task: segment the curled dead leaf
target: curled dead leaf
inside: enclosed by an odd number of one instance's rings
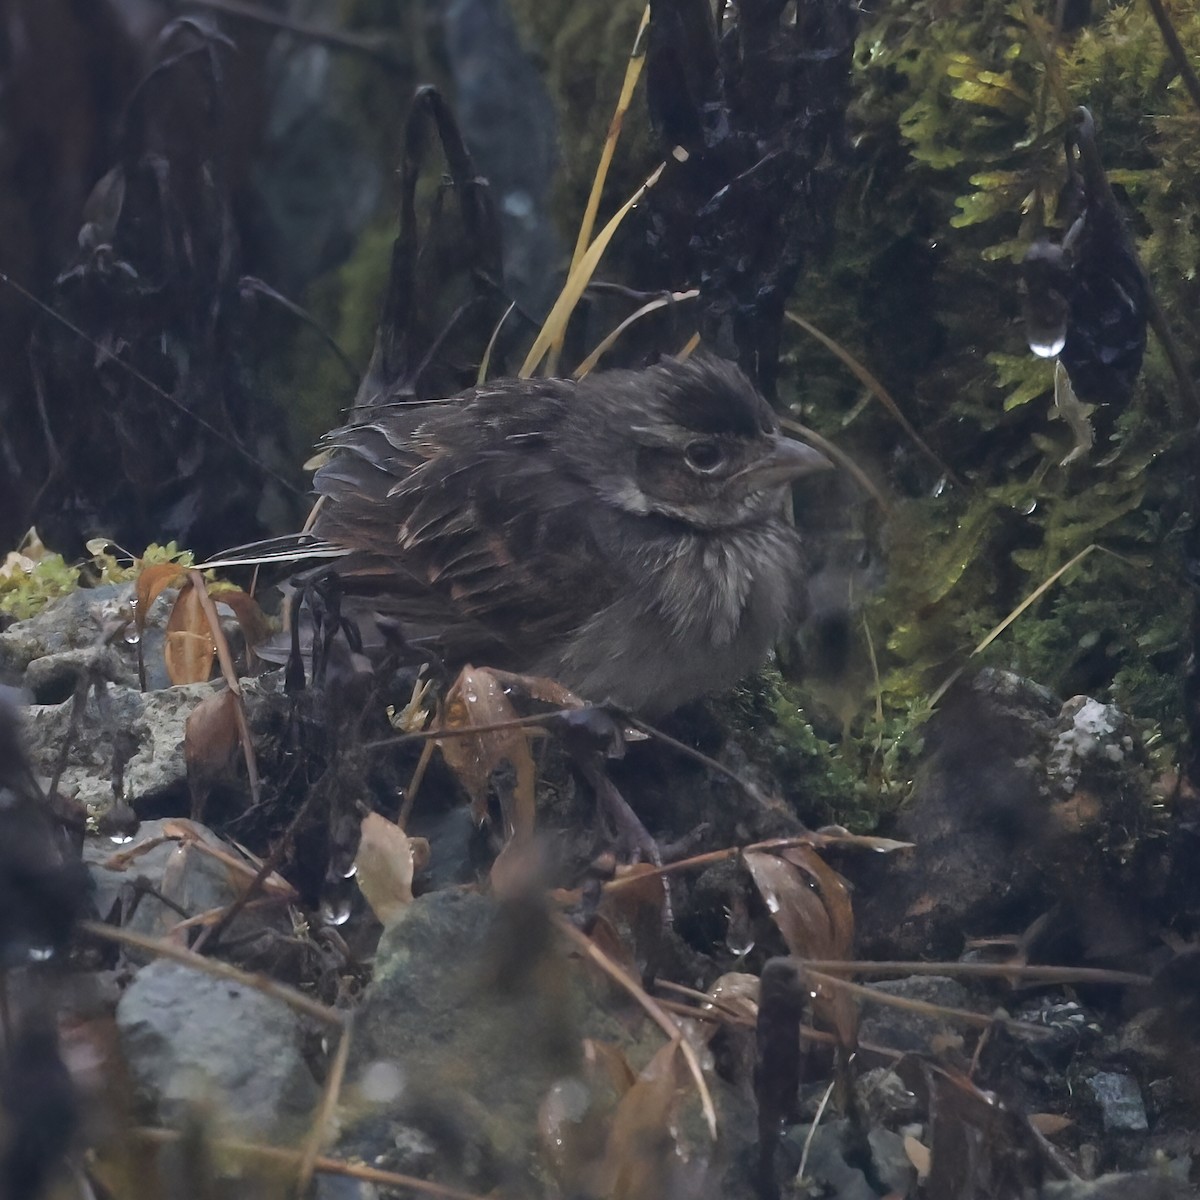
[[[848,885],[809,845],[788,846],[775,853],[751,849],[742,856],[790,953],[799,959],[847,959],[853,956],[854,920]],[[857,1007],[847,991],[828,981],[817,982],[813,1014],[836,1031],[840,1044],[851,1049],[857,1042]]]
[[[205,682],[210,678],[216,654],[216,644],[197,591],[189,582],[184,584],[173,606],[167,623],[164,653],[167,673],[173,685],[201,682]],[[139,602],[139,614],[143,608]]]
[[[187,575],[186,568],[177,563],[161,563],[143,568],[138,575],[135,587],[135,623],[139,634],[144,632],[148,612],[155,600],[164,589],[171,587],[180,587],[185,583]]]
[[[931,1158],[929,1149],[915,1137],[909,1135],[904,1137],[903,1145],[906,1156],[917,1172],[919,1182],[923,1181],[929,1173]]]
[[[355,861],[357,883],[374,914],[385,925],[396,920],[413,899],[412,883],[417,867],[418,854],[427,861],[430,849],[425,839],[412,839],[396,824],[377,813],[370,813],[362,820],[359,846]],[[418,851],[416,844],[424,843]]]
[[[241,741],[241,726],[238,709],[239,698],[230,690],[223,690],[200,701],[186,719],[183,746],[193,818],[201,818],[209,789],[216,782],[232,777],[233,765]]]
[[[476,819],[482,821],[485,815],[488,783],[493,771],[505,762],[512,766],[516,777],[511,792],[504,788],[501,798],[506,838],[525,838],[534,828],[536,771],[529,745],[529,731],[521,727],[507,729],[437,739],[443,757],[470,797]],[[443,726],[446,730],[465,730],[516,721],[518,717],[501,683],[491,671],[466,666],[461,672],[446,696]]]

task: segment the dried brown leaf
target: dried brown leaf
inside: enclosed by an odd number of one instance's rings
[[[264,641],[271,634],[271,628],[267,618],[255,599],[241,588],[222,587],[215,591],[210,588],[210,594],[215,603],[227,606],[233,613],[237,620],[247,647],[253,647]]]
[[[377,813],[370,813],[362,819],[360,843],[355,861],[357,883],[376,917],[385,925],[397,919],[413,899],[412,882],[417,867],[413,841],[400,827]]]
[[[854,931],[853,913],[848,885],[810,846],[786,846],[777,853],[747,851],[743,857],[790,952],[799,959],[849,959],[852,955]],[[858,1013],[854,998],[829,980],[817,983],[814,1013],[836,1031],[840,1044],[851,1049],[857,1042]]]
[[[915,847],[915,843],[870,835],[856,835],[840,826],[832,825],[820,828],[811,834],[812,844],[819,847],[830,845],[857,847],[881,853],[891,853]]]
[[[623,971],[630,981],[636,982],[640,977],[634,950],[627,944],[609,918],[600,914],[595,920],[590,931],[590,939],[600,952]]]
[[[618,1200],[658,1200],[671,1193],[678,1152],[674,1130],[674,1121],[679,1092],[679,1040],[674,1040],[661,1048],[618,1104],[598,1179],[592,1182],[601,1184],[597,1193]]]
[[[135,623],[139,633],[144,632],[148,612],[154,601],[162,591],[169,587],[183,585],[186,580],[187,569],[177,563],[162,563],[143,568],[138,574],[135,591],[136,600],[135,611]]]
[[[637,1076],[622,1049],[614,1044],[592,1039],[584,1039],[584,1069],[590,1082],[608,1086],[618,1098],[624,1095],[635,1083]]]
[[[487,785],[492,772],[503,763],[510,762],[516,776],[512,794],[501,796],[506,838],[523,838],[532,833],[535,817],[535,790],[536,772],[525,728],[514,728],[464,736],[437,739],[443,757],[470,797],[476,819],[481,821],[486,814]],[[442,728],[456,730],[493,725],[517,720],[517,714],[498,679],[491,671],[466,666],[447,694]]]
[[[617,877],[622,879],[624,887],[605,891],[600,909],[612,917],[632,924],[643,920],[648,916],[653,920],[661,923],[666,897],[665,881],[660,869],[651,863],[635,863],[618,867]]]
[[[751,850],[744,853],[743,858],[774,922],[779,929],[790,952],[800,958],[837,958],[842,956],[834,952],[834,931],[829,914],[820,896],[814,891],[796,865],[773,853]]]
[[[195,771],[206,777],[218,775],[228,770],[239,745],[239,731],[235,708],[235,695],[226,689],[200,700],[185,721],[184,754],[189,773]]]
[[[795,846],[780,851],[783,857],[801,869],[815,885],[829,917],[832,936],[832,952],[828,957],[848,959],[852,957],[854,934],[854,919],[849,887],[841,875],[826,864],[817,852],[809,846]]]
[[[928,1148],[915,1137],[908,1135],[903,1138],[903,1147],[906,1155],[917,1173],[919,1181],[924,1180],[929,1174],[931,1156]]]
[[[168,675],[173,685],[208,681],[211,675],[216,652],[216,645],[196,589],[186,583],[173,605],[167,624],[164,653]]]
[[[1029,1123],[1037,1132],[1046,1137],[1052,1137],[1074,1125],[1074,1120],[1062,1115],[1050,1113],[1033,1113],[1028,1116]]]
[[[757,1019],[760,983],[759,977],[745,972],[727,972],[716,979],[706,992],[720,1011],[742,1016],[752,1020]]]

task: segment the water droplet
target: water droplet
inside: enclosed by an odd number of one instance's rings
[[[27,952],[29,960],[34,963],[47,961],[54,957],[55,952],[53,946],[42,946],[40,947],[29,947]]]
[[[110,841],[117,845],[124,845],[133,841],[133,835],[125,832],[119,832],[110,835]]]
[[[395,1101],[403,1093],[406,1082],[404,1072],[398,1064],[389,1060],[379,1059],[373,1061],[366,1067],[359,1080],[359,1089],[365,1100],[375,1103],[387,1103]]]
[[[123,639],[126,644],[131,646],[135,646],[139,644],[141,640],[140,634],[137,632],[136,627],[131,626],[124,634]]]
[[[1017,509],[1022,515],[1029,516],[1036,510],[1038,502],[1036,498],[1030,498],[1029,500],[1022,502],[1017,505]]]
[[[320,908],[320,915],[323,922],[329,925],[338,926],[345,924],[351,914],[351,907],[349,899],[345,897],[331,897],[322,901]]]
[[[1044,358],[1055,358],[1060,354],[1065,345],[1065,330],[1061,330],[1044,339],[1039,336],[1029,336],[1028,341],[1029,348],[1034,355]]]
[[[533,214],[534,208],[533,198],[528,192],[521,190],[515,190],[503,198],[502,207],[505,213],[518,219],[527,219]]]
[[[740,931],[740,936],[734,936],[732,926],[724,941],[730,953],[737,957],[742,957],[749,954],[753,949],[755,945],[754,939],[747,936],[745,931]]]
[[[947,486],[947,480],[945,476],[941,476],[934,485],[931,494],[933,498],[937,498],[943,495]]]
[[[341,877],[345,879],[351,879],[356,876],[358,869],[357,862],[351,862],[349,866],[341,872]]]

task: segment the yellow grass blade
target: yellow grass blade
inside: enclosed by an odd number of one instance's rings
[[[594,273],[604,252],[622,221],[657,181],[665,167],[665,163],[660,163],[656,169],[615,214],[596,237],[569,275],[559,295],[522,366],[518,377],[527,378],[532,375],[554,342],[564,331],[568,320]]]
[[[1022,601],[974,647],[970,656],[974,657],[985,649],[1053,586],[1057,581],[1094,551],[1099,551],[1132,566],[1139,564],[1098,544],[1092,542],[1049,576]],[[934,692],[928,704],[931,710],[963,671],[960,667]]]
[[[648,3],[642,16],[630,54],[620,94],[607,133],[573,252],[569,274],[575,271],[591,241],[603,189],[623,124],[645,61],[645,39],[650,17],[650,8]],[[546,375],[552,375],[557,371],[565,330],[565,324],[551,346],[547,359]]]
[[[486,382],[490,365],[490,360],[501,329],[516,307],[516,303],[514,300],[507,308],[497,323],[490,337],[478,371],[476,386],[480,386]]]
[[[846,349],[805,319],[788,311],[787,318],[810,334],[844,363],[859,380],[880,402],[901,426],[923,455],[951,481],[961,487],[963,482],[937,455],[924,441],[900,410],[896,402],[881,382]]]
[[[620,322],[593,350],[576,369],[573,374],[575,379],[581,379],[592,371],[601,357],[609,350],[627,328],[641,318],[670,304],[690,300],[699,296],[698,288],[684,292],[678,292],[663,296],[647,303]]]

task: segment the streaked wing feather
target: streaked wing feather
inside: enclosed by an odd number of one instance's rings
[[[502,382],[466,394],[458,404],[396,406],[386,417],[336,430],[325,439],[335,452],[315,478],[316,491],[328,498],[315,528],[322,537],[361,551],[347,564],[346,585],[379,585],[374,605],[412,627],[428,627],[450,657],[491,656],[488,660],[503,665],[496,652],[503,641],[515,661],[528,660],[581,624],[617,585],[599,570],[602,559],[587,523],[587,487],[564,471],[549,447],[564,404],[573,402],[569,381]]]

